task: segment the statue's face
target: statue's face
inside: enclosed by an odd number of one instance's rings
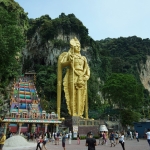
[[[78,44],[77,43],[75,47],[74,45],[74,51],[76,52],[80,52],[80,45]]]

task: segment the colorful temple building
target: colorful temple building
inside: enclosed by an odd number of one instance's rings
[[[61,120],[57,119],[57,114],[53,113],[55,112],[48,113],[41,108],[40,98],[38,96],[35,85],[35,81],[36,73],[32,72],[27,72],[29,73],[25,73],[25,75],[19,78],[18,81],[14,82],[11,93],[10,106],[10,110],[6,115],[4,120],[3,121],[3,126],[5,134],[7,130],[19,134],[25,132],[53,132],[58,131],[58,127],[60,123],[61,125]]]

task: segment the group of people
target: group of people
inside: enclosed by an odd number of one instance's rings
[[[43,150],[43,148],[47,150],[46,145],[46,144],[48,140],[46,133],[44,134],[38,135],[36,139],[37,143],[36,150],[38,150],[39,147],[41,149],[39,150]],[[40,144],[42,143],[42,148]]]
[[[117,132],[114,133],[112,130],[108,136],[108,132],[102,131],[104,132],[99,132],[99,144],[97,145],[102,145],[107,144],[107,139],[111,140],[110,141],[111,145],[110,147],[114,146],[114,148],[116,144],[120,143],[123,149],[124,150],[125,150],[124,145],[124,132],[121,132],[120,134]]]
[[[123,150],[125,150],[125,136],[124,132],[122,132],[120,133],[111,131],[109,135],[108,136],[108,132],[104,132],[106,131],[102,132],[99,132],[99,143],[98,145],[102,145],[106,144],[108,138],[110,141],[110,147],[112,147],[118,144],[119,142],[121,145]],[[95,147],[97,144],[95,139],[93,138],[92,133],[89,133],[87,138],[86,141],[86,146],[88,146],[88,150],[95,150]],[[147,135],[147,140],[150,146],[150,130],[146,133]],[[139,142],[138,133],[139,132],[135,131],[135,136],[138,142]]]

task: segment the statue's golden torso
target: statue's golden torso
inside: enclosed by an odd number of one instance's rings
[[[74,67],[76,70],[80,70],[83,71],[84,63],[84,57],[80,56],[81,57],[77,56],[74,58]]]

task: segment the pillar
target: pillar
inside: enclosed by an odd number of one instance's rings
[[[37,125],[33,124],[32,125],[33,132],[35,132],[36,128],[36,126]]]
[[[6,135],[8,124],[9,123],[5,123],[4,126],[4,134]]]
[[[20,134],[22,125],[22,123],[19,123],[19,129],[18,134]]]
[[[59,124],[56,124],[56,134],[58,131]]]
[[[45,134],[47,132],[47,128],[48,124],[45,124]]]

